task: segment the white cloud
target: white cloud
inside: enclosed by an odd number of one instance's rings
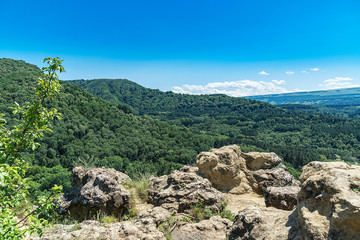
[[[334,83],[346,81],[352,81],[353,79],[349,77],[336,77],[333,79],[328,79],[323,82],[328,83]]]
[[[308,74],[309,72],[304,70],[300,72],[303,73]]]
[[[349,77],[336,77],[332,79],[328,79],[322,82],[324,83],[318,85],[324,87],[327,89],[331,89],[346,88],[360,87],[360,84],[358,84],[351,82],[353,79]]]
[[[308,69],[311,71],[319,71],[321,69],[317,67],[313,68]]]
[[[262,71],[257,74],[262,75],[269,75],[271,74],[264,71]]]
[[[288,72],[284,72],[289,75],[291,75],[295,73],[292,71],[286,71]]]
[[[234,81],[228,82],[229,81],[221,82],[215,82],[209,83],[205,85],[189,85],[177,86],[173,87],[173,92],[179,93],[190,94],[225,94],[231,96],[237,97],[257,95],[271,94],[288,92],[290,92],[280,85],[286,84],[284,80],[273,80],[269,82],[261,81],[243,80],[238,81]]]
[[[271,81],[278,85],[286,84],[285,83],[285,81],[283,80],[273,80]]]

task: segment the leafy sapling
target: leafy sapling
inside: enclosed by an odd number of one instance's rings
[[[33,103],[26,103],[22,106],[15,102],[15,106],[13,110],[14,115],[19,113],[22,123],[10,129],[6,127],[6,122],[3,114],[0,114],[0,215],[0,239],[22,239],[26,233],[31,234],[36,233],[41,237],[43,233],[43,228],[49,225],[48,221],[40,217],[40,215],[48,216],[53,207],[53,201],[57,199],[63,187],[58,186],[54,186],[51,193],[47,196],[41,196],[33,203],[28,203],[20,215],[17,210],[24,208],[24,202],[28,202],[29,179],[25,178],[25,173],[31,167],[22,159],[22,152],[29,150],[36,150],[40,145],[37,141],[43,137],[45,132],[50,131],[51,121],[55,118],[61,118],[56,109],[48,110],[44,105],[47,100],[53,100],[60,92],[60,86],[57,72],[65,72],[62,62],[59,58],[46,58],[47,67],[42,68],[43,73],[39,79]]]

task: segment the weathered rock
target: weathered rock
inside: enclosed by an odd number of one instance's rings
[[[249,207],[240,211],[236,217],[230,235],[230,239],[264,239],[268,240],[275,239],[300,239],[323,240],[328,239],[332,240],[343,239],[360,239],[360,166],[350,166],[344,163],[338,162],[311,162],[303,168],[303,172],[300,178],[301,182],[301,189],[297,196],[298,199],[297,208],[291,212],[277,209],[271,207],[267,208],[261,208]]]
[[[291,212],[277,209],[273,208],[259,208],[252,206],[250,206],[239,211],[238,215],[236,215],[229,237],[230,240],[253,240],[257,239],[268,240],[277,240],[294,239],[298,239],[289,235],[289,233],[291,226],[296,224],[296,220],[292,215],[291,217]]]
[[[137,220],[112,223],[100,223],[97,221],[84,221],[78,225],[55,225],[52,229],[48,229],[41,239],[48,240],[46,239],[71,240],[117,240],[136,240],[141,239],[148,240],[166,240],[166,239],[163,233],[157,229],[158,225],[170,217],[170,212],[160,207],[156,207],[139,216]],[[37,238],[29,238],[32,239],[39,239]]]
[[[247,192],[254,191],[258,193],[262,193],[264,187],[273,186],[284,186],[296,184],[296,182],[293,177],[288,171],[285,166],[281,164],[281,158],[274,153],[257,153],[259,152],[242,153],[240,147],[236,145],[232,145],[230,146],[226,146],[219,149],[213,149],[209,152],[202,152],[197,157],[197,165],[199,169],[199,172],[209,179],[213,186],[219,190],[236,194],[241,194]]]
[[[240,147],[236,145],[232,145],[230,146],[226,146],[219,149],[213,149],[208,152],[202,152],[197,156],[196,160],[199,170],[204,176],[210,180],[214,187],[222,191],[229,191],[233,193],[239,193],[239,194],[250,191],[254,188],[255,180],[252,176],[252,173],[248,169],[246,165],[246,160],[242,157],[242,153]]]
[[[224,195],[228,203],[226,207],[226,209],[230,211],[234,214],[236,215],[239,211],[240,210],[249,206],[254,206],[260,208],[265,208],[266,206],[264,199],[264,197],[254,192],[248,192],[250,193],[238,194],[226,193]]]
[[[247,168],[251,170],[266,169],[272,168],[282,162],[281,158],[274,153],[273,152],[269,153],[261,152],[250,152],[248,153],[242,153],[242,157],[246,158],[246,162]]]
[[[297,209],[299,217],[300,225],[306,238],[315,240],[330,239],[359,239],[360,233],[360,166],[350,166],[344,163],[338,162],[312,162],[303,167],[303,172],[300,178],[301,184],[301,190],[298,195],[298,204]]]
[[[175,211],[182,212],[195,206],[200,200],[204,206],[210,206],[212,210],[219,211],[221,207],[221,202],[226,200],[225,199],[220,192],[213,188],[209,180],[198,175],[191,171],[185,171],[174,170],[171,174],[158,177],[154,177],[150,178],[151,183],[148,189],[148,194],[149,202],[157,206],[160,206],[166,209],[174,209]]]
[[[297,204],[297,195],[300,190],[300,187],[296,186],[287,186],[283,187],[270,187],[266,189],[265,194],[265,202],[267,207],[271,206],[279,209],[288,210],[293,210],[294,208]]]
[[[100,212],[104,214],[119,216],[125,211],[127,211],[130,197],[130,192],[124,188],[121,184],[126,181],[131,180],[128,176],[111,168],[110,169],[102,168],[94,168],[87,170],[81,167],[77,167],[73,169],[72,180],[72,187],[64,192],[61,204],[57,211],[62,214],[69,214],[73,217],[81,220],[86,219],[90,219]]]
[[[162,222],[163,222],[170,218],[172,213],[166,209],[165,209],[161,207],[155,207],[147,211],[139,216],[139,220],[143,225],[150,224],[154,224],[157,226]]]
[[[256,180],[257,184],[257,192],[263,192],[264,188],[271,187],[275,187],[290,186],[294,185],[297,186],[298,184],[297,182],[287,169],[282,167],[274,167],[276,168],[267,169],[263,169],[257,170],[252,172],[253,176]]]
[[[177,228],[172,232],[172,239],[175,240],[225,240],[228,233],[233,223],[228,219],[222,218],[219,216],[214,216],[207,220],[203,220],[197,223],[188,223]]]
[[[139,220],[129,221],[123,222],[119,235],[122,239],[133,240],[142,239],[161,240],[166,239],[163,233],[157,229],[160,223],[170,218],[171,214],[169,211],[161,207],[154,207],[154,208],[139,216]]]
[[[186,165],[184,166],[178,170],[184,172],[193,173],[198,175],[200,174],[199,171],[198,167],[192,166],[188,166]]]

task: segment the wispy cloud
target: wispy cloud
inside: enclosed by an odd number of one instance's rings
[[[262,75],[269,75],[271,74],[264,71],[262,71],[257,74]]]
[[[285,81],[283,80],[272,80],[272,83],[273,81],[276,85],[280,85],[285,84]]]
[[[352,78],[348,77],[336,77],[332,79],[328,79],[322,82],[324,83],[318,85],[327,89],[332,89],[345,88],[360,87],[360,84],[355,83],[351,82],[354,80]]]
[[[179,93],[192,94],[225,94],[231,96],[238,97],[255,95],[259,95],[280,93],[289,92],[282,86],[286,82],[283,80],[274,80],[266,82],[264,81],[241,80],[239,81],[235,81],[215,82],[209,83],[205,85],[187,85],[177,86],[173,87],[173,92]]]
[[[284,72],[289,75],[291,75],[295,73],[292,71],[286,71],[288,72]]]
[[[304,70],[302,71],[300,72],[302,73],[309,74],[309,72]]]
[[[319,71],[321,69],[317,67],[313,68],[308,69],[311,71]]]

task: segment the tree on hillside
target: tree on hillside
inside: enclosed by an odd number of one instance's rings
[[[31,167],[23,160],[22,155],[27,150],[36,150],[39,146],[38,140],[42,138],[45,132],[50,131],[51,121],[55,118],[61,118],[56,109],[49,110],[43,106],[47,100],[52,100],[59,94],[60,88],[57,72],[64,72],[64,69],[59,58],[47,58],[43,60],[49,65],[46,67],[42,68],[43,73],[39,79],[33,103],[26,103],[23,107],[16,103],[12,113],[19,115],[22,123],[11,128],[6,127],[6,122],[3,114],[0,114],[0,215],[0,239],[20,239],[24,237],[26,233],[32,234],[36,232],[40,237],[42,234],[42,229],[49,224],[45,219],[40,218],[39,215],[44,213],[46,216],[53,207],[53,201],[59,194],[62,188],[55,185],[51,194],[47,196],[39,196],[36,202],[31,203],[28,197],[29,179],[25,178],[25,173]]]

